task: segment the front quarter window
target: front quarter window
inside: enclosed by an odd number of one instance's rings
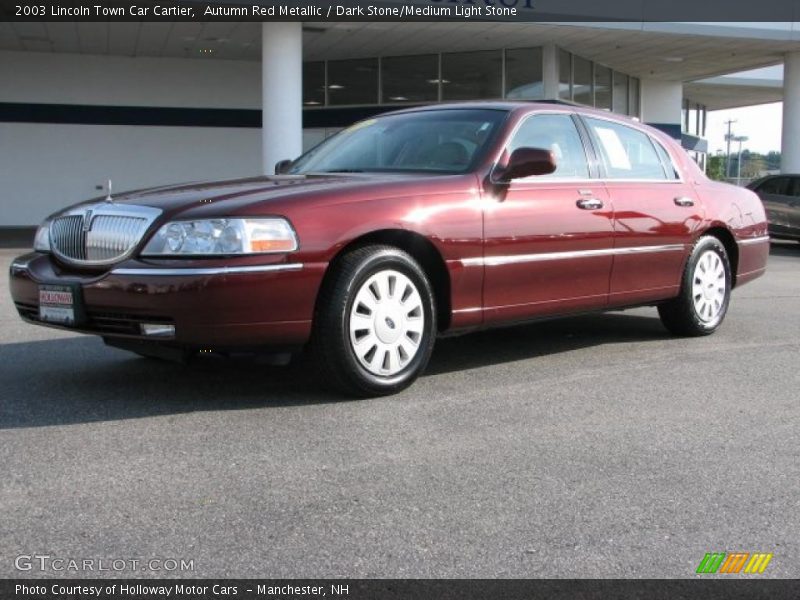
[[[554,156],[556,163],[556,171],[550,175],[537,175],[537,179],[550,178],[587,179],[589,175],[589,167],[584,145],[573,120],[569,114],[536,114],[527,118],[521,125],[511,141],[507,149],[509,154],[518,149],[525,147],[549,150]]]
[[[328,139],[295,161],[289,172],[293,174],[351,172],[411,172],[455,174],[468,172],[480,161],[506,116],[506,111],[486,109],[442,109],[390,115],[360,122]]]

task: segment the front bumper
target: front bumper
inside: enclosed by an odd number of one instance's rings
[[[297,346],[306,343],[310,334],[314,305],[326,265],[279,262],[264,264],[241,262],[233,265],[210,261],[164,261],[159,263],[130,260],[102,273],[67,271],[48,254],[34,253],[14,259],[10,269],[10,287],[12,298],[21,317],[28,322],[64,329],[39,320],[39,286],[43,284],[71,284],[80,286],[86,318],[80,326],[65,329],[108,337],[150,340],[141,331],[142,323],[161,323],[175,325],[175,335],[170,338],[157,337],[154,341],[173,345],[208,349]]]

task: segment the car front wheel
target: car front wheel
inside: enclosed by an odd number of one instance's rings
[[[699,336],[711,334],[720,326],[726,315],[730,299],[732,280],[730,263],[724,246],[718,238],[706,235],[698,240],[686,265],[682,279],[680,295],[676,298],[659,306],[659,314],[663,323],[668,330],[676,335]]]
[[[409,386],[427,366],[435,340],[436,324],[435,301],[431,286],[423,270],[411,256],[399,249],[387,246],[368,246],[350,252],[339,260],[322,290],[318,305],[311,345],[312,353],[323,382],[348,395],[364,397],[394,394]]]

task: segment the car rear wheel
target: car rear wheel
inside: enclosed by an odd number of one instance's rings
[[[668,330],[677,335],[698,336],[711,334],[720,326],[726,315],[730,299],[732,280],[730,263],[724,246],[718,238],[711,236],[704,236],[696,243],[685,268],[682,280],[680,295],[676,298],[659,306],[659,314],[663,323]]]
[[[363,397],[389,395],[400,391],[411,385],[427,366],[435,340],[436,324],[435,301],[431,286],[423,270],[411,256],[399,249],[387,246],[367,246],[348,253],[336,264],[320,295],[311,344],[311,351],[323,382],[348,395]]]

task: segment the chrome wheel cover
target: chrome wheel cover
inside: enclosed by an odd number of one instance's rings
[[[725,267],[719,254],[708,249],[699,258],[695,265],[692,281],[692,299],[695,311],[700,320],[707,325],[714,325],[721,317],[725,304],[727,288],[727,279]]]
[[[391,377],[401,372],[419,352],[425,325],[425,314],[422,298],[415,284],[402,272],[386,269],[373,274],[358,290],[349,315],[349,327],[351,347],[360,364],[371,374],[382,377]]]

